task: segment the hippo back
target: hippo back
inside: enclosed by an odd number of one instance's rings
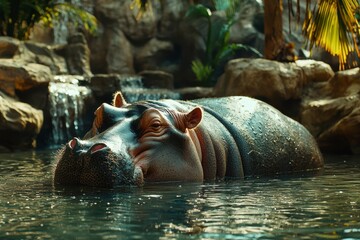
[[[212,125],[207,119],[214,117],[222,124],[223,124],[233,137],[240,152],[243,169],[245,176],[260,175],[265,175],[277,173],[298,172],[306,170],[313,170],[322,168],[323,164],[323,159],[316,142],[312,136],[302,125],[286,116],[271,106],[261,101],[246,97],[225,97],[227,98],[207,99],[203,99],[192,101],[196,104],[202,105],[205,112],[203,122],[205,128],[211,131]]]

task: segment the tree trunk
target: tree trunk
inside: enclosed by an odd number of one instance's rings
[[[280,50],[283,45],[282,22],[282,13],[283,11],[282,0],[264,0],[264,26],[265,42],[265,46],[264,55],[266,59],[274,59]]]

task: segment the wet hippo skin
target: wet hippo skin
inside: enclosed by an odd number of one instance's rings
[[[232,97],[208,99],[201,99],[193,101],[177,101],[171,100],[145,101],[128,104],[119,91],[114,97],[113,105],[104,103],[95,112],[95,118],[92,127],[82,140],[75,137],[64,146],[59,152],[56,166],[54,170],[54,184],[69,185],[85,185],[107,187],[111,187],[119,185],[141,185],[147,182],[162,181],[189,181],[198,182],[228,177],[239,178],[254,176],[271,176],[279,174],[288,174],[322,169],[324,163],[321,153],[313,137],[304,127],[264,102],[246,97]]]

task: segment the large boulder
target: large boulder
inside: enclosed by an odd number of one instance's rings
[[[214,90],[215,97],[239,95],[254,97],[263,100],[279,108],[282,102],[292,100],[301,100],[304,87],[311,82],[318,81],[325,81],[334,75],[329,65],[311,60],[304,60],[293,63],[285,63],[263,59],[236,59],[228,62],[224,73],[220,78]]]
[[[316,138],[321,148],[326,152],[345,153],[360,153],[360,67],[354,69],[337,72],[329,81],[321,83],[316,83],[310,88],[307,91],[302,102],[301,123],[310,130],[310,131]]]
[[[54,78],[49,67],[40,64],[34,63],[30,63],[26,64],[22,62],[19,62],[8,59],[4,59],[0,61],[0,89],[6,93],[11,96],[15,96],[15,90],[22,91],[28,90],[36,86],[47,84]]]
[[[15,99],[8,97],[0,92],[0,135],[2,136],[0,139],[0,145],[4,146],[10,149],[22,149],[31,148],[36,146],[36,137],[40,131],[43,123],[43,114],[41,110],[34,109],[30,105],[15,100]]]

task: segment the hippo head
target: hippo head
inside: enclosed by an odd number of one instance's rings
[[[146,181],[200,181],[204,178],[201,163],[201,150],[199,141],[196,134],[196,129],[202,118],[202,109],[195,107],[186,111],[179,111],[174,108],[169,108],[166,104],[160,105],[149,102],[142,102],[131,104],[126,103],[121,93],[116,93],[112,105],[104,103],[95,111],[95,117],[92,128],[83,139],[73,138],[59,151],[57,163],[54,172],[54,184],[67,185],[83,185],[107,187],[122,185],[141,185]]]

